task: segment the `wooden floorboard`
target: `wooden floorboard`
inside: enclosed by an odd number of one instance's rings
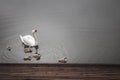
[[[120,80],[120,65],[115,65],[99,64],[12,64],[8,63],[10,64],[0,64],[0,80],[7,80],[5,79],[14,80]]]

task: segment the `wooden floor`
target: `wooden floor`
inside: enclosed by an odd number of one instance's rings
[[[95,64],[0,64],[0,80],[7,80],[5,79],[14,80],[120,80],[120,65],[111,65]]]

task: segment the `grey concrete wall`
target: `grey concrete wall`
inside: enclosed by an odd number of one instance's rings
[[[22,63],[27,62],[21,59],[25,56],[25,54],[18,35],[22,35],[31,34],[31,30],[35,28],[38,29],[38,33],[37,33],[39,45],[40,47],[39,51],[41,55],[42,55],[41,60],[37,61],[33,59],[30,61],[26,61],[30,63],[32,62],[47,63],[57,63],[58,59],[64,56],[68,56],[68,63],[100,63],[115,64],[119,64],[120,56],[120,8],[120,1],[118,0],[0,0],[0,54],[0,62],[15,62]],[[12,49],[13,50],[7,52],[6,47],[11,45]]]

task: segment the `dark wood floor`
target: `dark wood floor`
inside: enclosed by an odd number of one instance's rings
[[[111,65],[95,64],[0,64],[0,80],[4,80],[8,79],[13,80],[38,80],[36,79],[41,80],[120,80],[120,65]]]

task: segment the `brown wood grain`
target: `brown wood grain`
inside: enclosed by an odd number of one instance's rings
[[[105,64],[107,65],[99,64],[36,64],[32,63],[34,64],[0,64],[0,80],[7,80],[5,79],[14,80],[120,80],[120,65],[109,65]]]

